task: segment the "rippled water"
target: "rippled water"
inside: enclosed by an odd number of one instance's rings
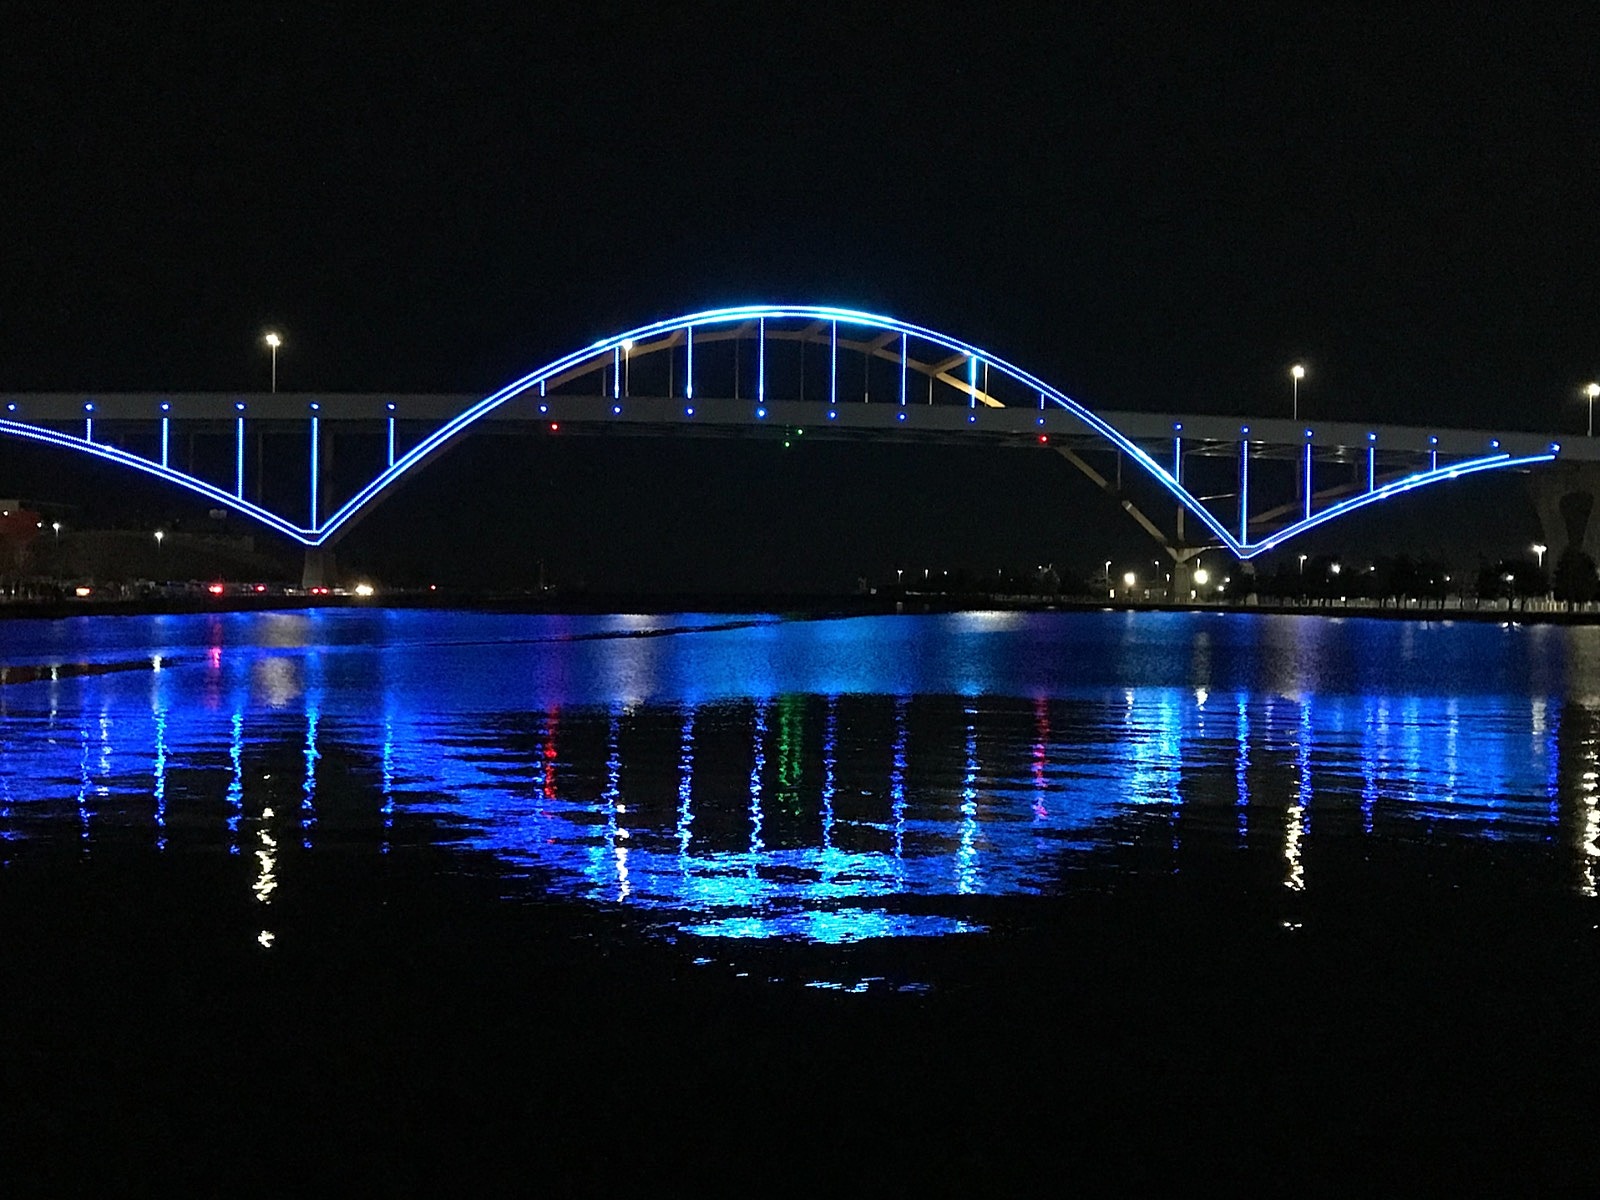
[[[1069,1178],[1117,1192],[1193,1190],[1197,1178],[1245,1194],[1355,1191],[1352,1178],[1410,1191],[1589,1187],[1600,1168],[1593,999],[1600,991],[1600,630],[1227,614],[978,614],[824,619],[707,615],[577,617],[348,611],[0,622],[0,1185],[18,1192],[521,1192],[683,1179],[801,1182],[815,1191],[1024,1193]]]
[[[1289,920],[1294,893],[1364,886],[1357,869],[1375,846],[1406,844],[1440,851],[1437,865],[1413,856],[1411,870],[1446,870],[1452,845],[1495,842],[1500,860],[1551,893],[1596,894],[1600,632],[1584,629],[1211,614],[971,614],[810,620],[696,615],[576,617],[372,611],[324,611],[0,624],[0,862],[51,852],[232,856],[234,887],[255,897],[263,946],[277,939],[273,916],[309,855],[390,853],[396,845],[445,847],[453,870],[497,872],[511,892],[633,910],[671,934],[825,942],[982,931],[985,897],[1052,896],[1178,871],[1245,878],[1282,889]]]

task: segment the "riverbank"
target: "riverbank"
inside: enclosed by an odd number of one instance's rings
[[[1283,602],[1217,601],[1188,603],[1079,597],[881,591],[864,594],[794,593],[451,592],[436,590],[401,590],[370,595],[284,591],[273,594],[160,594],[126,598],[79,598],[0,600],[0,620],[234,612],[296,611],[361,607],[570,614],[707,612],[796,614],[816,617],[976,611],[1101,611],[1245,613],[1423,621],[1478,621],[1498,623],[1583,625],[1600,624],[1600,603],[1572,607],[1550,600],[1513,601],[1447,598],[1442,602],[1381,602],[1370,600]]]

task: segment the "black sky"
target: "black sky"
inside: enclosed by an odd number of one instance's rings
[[[1584,4],[1336,7],[1323,5],[617,5],[409,8],[278,5],[9,5],[5,19],[5,117],[0,132],[0,389],[253,389],[264,384],[261,328],[283,327],[282,386],[315,390],[487,390],[605,332],[698,306],[772,299],[861,305],[953,332],[1034,370],[1092,406],[1269,412],[1285,402],[1289,361],[1310,364],[1307,411],[1375,420],[1574,430],[1583,418],[1575,386],[1600,372],[1596,13]]]

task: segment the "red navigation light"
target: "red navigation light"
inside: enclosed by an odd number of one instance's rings
[[[262,584],[256,584],[253,590],[257,593],[264,593],[267,589],[266,585]]]
[[[550,432],[558,432],[560,427],[558,423],[552,422],[550,425]]]
[[[207,589],[210,594],[219,596],[224,593],[225,588],[222,583],[212,583]]]

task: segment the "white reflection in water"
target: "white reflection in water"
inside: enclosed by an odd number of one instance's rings
[[[1303,891],[1306,887],[1301,845],[1305,830],[1304,819],[1306,810],[1299,803],[1288,807],[1284,854],[1289,869],[1284,886],[1293,891]]]
[[[763,815],[762,808],[762,791],[765,766],[765,744],[767,729],[768,704],[764,701],[756,704],[753,737],[753,758],[749,781],[749,805],[750,835],[749,848],[752,855],[758,854],[765,848],[762,838]]]

